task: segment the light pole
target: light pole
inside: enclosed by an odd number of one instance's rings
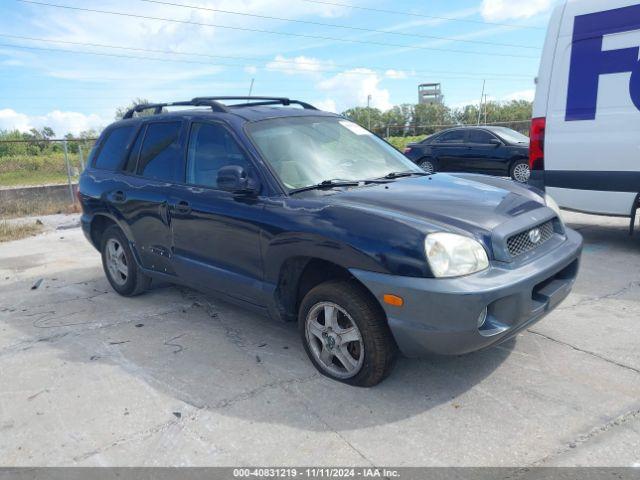
[[[371,130],[371,115],[370,104],[372,97],[372,96],[370,93],[367,97],[367,105],[368,123],[368,129]]]

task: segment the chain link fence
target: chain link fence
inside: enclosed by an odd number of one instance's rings
[[[444,124],[440,125],[436,124],[422,125],[402,125],[394,124],[376,128],[371,128],[373,132],[386,139],[396,137],[408,137],[427,136],[449,128],[460,126],[497,126],[506,127],[528,136],[530,127],[530,120],[523,121],[514,121],[498,122],[475,124]]]
[[[95,138],[67,138],[61,139],[0,140],[0,220],[38,215],[73,212],[78,210],[76,193],[79,176],[83,170],[89,153],[95,142]],[[401,151],[409,142],[420,140],[426,136],[458,125],[452,124],[432,125],[390,125],[373,129],[374,133],[388,140]],[[528,136],[530,121],[512,121],[510,122],[496,122],[485,124],[511,128]]]
[[[0,220],[28,216],[72,212],[77,210],[76,190],[79,177],[85,166],[86,159],[96,139],[68,139],[0,140]]]

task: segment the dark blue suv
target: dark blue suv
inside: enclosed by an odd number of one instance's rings
[[[354,385],[372,386],[388,375],[398,351],[410,357],[427,353],[462,354],[501,342],[544,316],[568,295],[577,273],[582,242],[580,235],[565,227],[553,199],[536,190],[499,178],[465,174],[427,174],[384,141],[347,119],[286,98],[206,97],[184,102],[138,106],[102,132],[80,181],[83,229],[90,242],[101,252],[105,273],[112,287],[124,297],[138,294],[149,288],[153,279],[181,284],[218,295],[278,319],[297,322],[308,357],[323,375]],[[153,115],[135,115],[150,108]]]

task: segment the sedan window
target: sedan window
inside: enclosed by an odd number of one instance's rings
[[[482,130],[478,130],[474,129],[469,131],[469,134],[467,142],[469,143],[484,144],[489,144],[492,140],[497,140],[495,136],[486,131]]]
[[[436,143],[463,143],[465,136],[465,130],[453,130],[448,132],[444,133],[437,138]]]

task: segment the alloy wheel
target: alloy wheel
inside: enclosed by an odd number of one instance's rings
[[[515,180],[521,183],[525,183],[529,180],[530,176],[530,169],[529,165],[520,163],[514,167],[513,176]]]
[[[346,310],[336,304],[328,302],[320,302],[312,307],[306,317],[305,326],[306,341],[314,358],[321,368],[334,377],[344,379],[353,377],[361,370],[364,360],[364,344],[361,333],[353,319]]]
[[[435,172],[435,168],[432,162],[427,160],[420,163],[419,166],[421,168],[427,173],[429,174],[433,174]]]
[[[117,285],[121,286],[125,285],[129,276],[129,270],[125,254],[124,249],[118,240],[114,238],[110,238],[107,242],[105,247],[106,251],[106,265],[112,279]]]

